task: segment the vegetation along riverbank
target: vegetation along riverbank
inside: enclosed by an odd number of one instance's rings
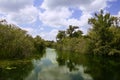
[[[43,40],[40,36],[37,36],[33,38],[31,35],[27,34],[27,31],[23,30],[17,26],[12,24],[8,24],[6,20],[0,21],[0,59],[16,59],[27,58],[34,55],[35,54],[40,53],[45,50],[46,47],[54,47],[59,50],[69,51],[72,52],[76,52],[84,54],[89,54],[93,55],[93,54],[109,56],[119,56],[120,54],[120,18],[110,15],[110,13],[104,13],[102,9],[100,12],[94,14],[94,17],[88,19],[88,24],[92,25],[87,34],[83,34],[83,32],[77,28],[79,28],[80,27],[70,25],[68,29],[66,30],[60,30],[57,35],[56,38],[56,42],[52,41],[47,41]]]
[[[21,29],[15,25],[11,24],[8,24],[5,19],[4,21],[3,21],[1,21],[0,26],[0,59],[16,59],[27,58],[34,55],[35,53],[38,54],[36,53],[41,53],[43,50],[44,52],[45,46],[44,40],[39,36],[36,36],[34,39],[31,35],[27,34],[27,31]]]
[[[57,43],[56,48],[60,50],[64,50],[76,52],[90,54],[100,55],[109,56],[107,55],[112,56],[119,56],[120,54],[120,18],[118,17],[116,17],[109,14],[111,13],[104,13],[102,9],[99,13],[95,13],[93,17],[88,20],[88,24],[92,25],[91,26],[91,27],[86,35],[83,35],[82,31],[79,30],[77,26],[74,26],[70,25],[68,29],[63,31],[64,30],[60,30],[59,33],[58,32],[56,39],[57,37]]]

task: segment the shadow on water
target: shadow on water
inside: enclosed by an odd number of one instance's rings
[[[89,59],[86,61],[88,61],[86,65],[87,66],[87,70],[86,68],[85,73],[89,73],[93,78],[95,80],[120,80],[120,59],[119,58],[115,58],[114,56],[114,58],[110,57],[102,57],[94,56],[90,56],[86,58]]]
[[[41,57],[45,54],[43,53],[39,54],[41,55],[37,54],[32,56],[34,57],[30,57],[29,59],[23,59],[19,60],[21,59],[14,60],[16,59],[12,60],[2,60],[4,59],[0,60],[0,80],[25,80],[25,79],[31,72],[34,68],[34,66],[31,60],[35,59],[38,60],[39,59],[40,61]]]
[[[18,62],[20,61],[15,62],[11,61],[13,62],[9,61],[6,61],[3,63],[7,64],[3,66],[5,67],[0,68],[0,80],[23,80],[30,72],[33,68],[33,66],[31,62],[30,61],[26,61],[22,62],[24,61],[20,62],[22,61]],[[7,65],[8,64],[10,65]]]
[[[120,60],[119,58],[115,58],[96,56],[84,55],[77,53],[73,53],[65,51],[66,52],[58,51],[54,49],[47,48],[45,54],[40,57],[34,58],[31,60],[23,60],[9,61],[0,61],[0,80],[120,80],[120,69],[119,71],[120,65]]]
[[[73,71],[77,70],[79,73],[79,69],[78,66],[83,66],[84,70],[83,72],[89,74],[92,78],[94,80],[120,80],[120,69],[119,71],[120,65],[120,59],[118,56],[117,58],[113,57],[107,57],[97,56],[85,55],[81,55],[77,53],[63,52],[57,51],[58,56],[57,59],[59,66],[61,66],[66,65],[69,69],[69,71]],[[75,80],[83,80],[81,79],[72,79]],[[87,79],[82,79],[85,80]],[[89,80],[88,78],[87,80]]]

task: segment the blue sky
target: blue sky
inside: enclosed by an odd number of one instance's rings
[[[12,23],[17,25],[21,28],[28,31],[29,34],[33,36],[40,35],[43,39],[48,40],[55,40],[55,36],[57,35],[58,31],[59,30],[63,30],[67,29],[69,25],[72,25],[79,26],[79,29],[83,31],[85,33],[87,33],[87,30],[91,27],[87,23],[88,18],[92,17],[94,12],[98,11],[101,9],[102,9],[106,12],[110,12],[112,15],[120,17],[120,10],[119,6],[120,4],[120,0],[0,0],[0,19],[5,19],[9,22],[7,23]]]

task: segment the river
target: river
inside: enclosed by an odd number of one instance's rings
[[[118,58],[107,57],[97,56],[84,55],[77,53],[73,53],[60,51],[54,50],[56,49],[47,48],[45,53],[43,56],[36,59],[37,58],[33,58],[33,59],[29,61],[30,60],[26,60],[20,61],[22,60],[12,61],[0,61],[0,80],[120,80],[120,59]]]

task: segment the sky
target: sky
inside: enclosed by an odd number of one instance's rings
[[[56,36],[59,30],[63,30],[67,29],[69,25],[78,26],[79,26],[80,31],[81,30],[86,34],[90,27],[90,25],[88,25],[88,19],[92,17],[93,17],[93,13],[100,11],[102,9],[106,12],[110,12],[111,14],[112,15],[120,17],[120,9],[119,4],[120,6],[120,0],[0,0],[0,19],[6,19],[8,23],[11,23],[17,25],[21,28],[29,32],[27,33],[31,35],[34,37],[37,35],[40,35],[43,39],[48,40],[55,40],[56,38]]]

